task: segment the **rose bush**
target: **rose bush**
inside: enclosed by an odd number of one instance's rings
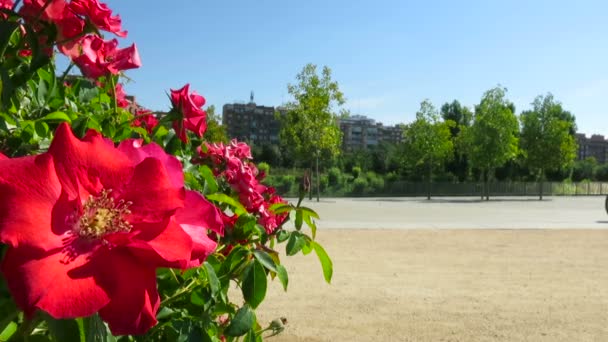
[[[186,85],[170,92],[171,111],[160,116],[129,101],[120,82],[122,72],[142,65],[135,43],[123,49],[117,39],[105,40],[101,30],[125,38],[121,20],[107,5],[96,0],[8,0],[0,4],[0,340],[69,341],[149,341],[200,340],[204,341],[261,340],[265,334],[281,332],[285,320],[276,320],[266,326],[256,319],[255,310],[264,300],[269,279],[278,280],[286,290],[289,278],[276,249],[283,242],[286,255],[316,253],[328,283],[332,274],[331,260],[315,240],[317,215],[299,202],[292,206],[263,182],[265,176],[253,162],[250,149],[244,142],[218,143],[202,139],[207,128],[204,98]],[[64,54],[70,61],[68,68],[58,75],[54,61],[55,53]],[[240,288],[241,295],[234,299],[230,288]],[[311,236],[303,232],[304,223],[310,228]],[[69,74],[75,65],[81,75]]]

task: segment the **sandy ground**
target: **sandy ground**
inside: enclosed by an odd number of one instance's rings
[[[271,282],[266,300],[257,311],[262,324],[282,315],[289,320],[284,333],[268,340],[277,342],[284,341],[608,341],[608,230],[561,229],[543,230],[418,229],[396,230],[330,229],[319,231],[318,238],[334,261],[334,277],[331,285],[325,284],[316,255],[284,257],[283,261],[289,272],[290,282],[288,291],[284,293],[278,281]]]

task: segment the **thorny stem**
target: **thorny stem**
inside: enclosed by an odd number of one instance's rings
[[[173,295],[163,300],[162,304],[165,305],[175,300],[179,297],[191,290],[193,286],[194,286],[198,283],[197,282],[196,280],[191,281],[186,287],[181,290]]]

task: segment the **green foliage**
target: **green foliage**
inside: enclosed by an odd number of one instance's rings
[[[574,165],[572,175],[572,180],[576,182],[585,180],[589,180],[594,179],[596,169],[598,164],[596,159],[593,157],[589,157],[583,160],[577,161]]]
[[[462,106],[456,99],[451,103],[445,103],[441,108],[441,116],[445,122],[452,121],[454,124],[450,126],[450,130],[454,147],[454,159],[446,163],[446,171],[456,175],[459,180],[463,181],[467,179],[469,175],[469,163],[466,157],[466,152],[462,145],[459,143],[463,130],[464,130],[471,125],[473,114],[468,107]]]
[[[258,163],[257,167],[259,171],[263,172],[267,175],[271,174],[270,173],[270,166],[269,164],[264,162],[259,162],[261,163]]]
[[[206,108],[206,116],[207,128],[203,136],[205,140],[213,142],[228,142],[228,138],[225,127],[221,124],[221,120],[218,114],[215,113],[215,106],[211,105]]]
[[[604,164],[602,165],[598,165],[595,170],[595,179],[598,181],[600,181],[604,182],[608,181],[608,164]]]
[[[562,119],[565,115],[560,102],[555,102],[553,97],[550,93],[545,96],[538,96],[533,103],[533,110],[523,112],[520,117],[522,129],[520,142],[525,164],[536,173],[536,176],[542,180],[546,171],[554,171],[569,168],[575,160],[578,147],[574,138],[570,133],[573,127],[571,122]],[[542,199],[542,187],[539,187],[540,191],[540,196]]]
[[[341,170],[337,167],[333,167],[328,170],[328,182],[329,186],[336,186],[342,184],[343,178]]]
[[[461,146],[466,153],[472,166],[482,171],[486,183],[490,174],[496,169],[517,156],[519,127],[517,118],[514,113],[514,105],[506,99],[506,88],[499,86],[484,93],[480,103],[476,107],[472,125],[464,130],[461,142]]]
[[[356,178],[353,183],[352,193],[356,195],[363,195],[366,190],[368,186],[368,182],[367,179],[363,178]]]
[[[360,177],[362,171],[361,167],[357,166],[356,166],[352,168],[352,173],[354,178],[356,179]]]
[[[320,75],[317,74],[317,66],[308,63],[296,77],[297,83],[288,85],[288,92],[294,99],[286,105],[287,111],[285,115],[278,116],[281,122],[280,140],[283,145],[290,155],[294,156],[303,161],[308,161],[307,165],[311,164],[317,154],[322,159],[331,159],[338,155],[341,142],[341,132],[337,123],[337,115],[333,112],[335,105],[341,106],[344,102],[343,96],[338,87],[338,83],[331,80],[331,71],[328,67],[324,67]]]
[[[271,175],[266,179],[266,183],[270,186],[274,187],[279,193],[293,193],[296,183],[296,175]]]
[[[452,158],[454,149],[450,131],[450,127],[455,124],[451,121],[439,122],[439,116],[437,111],[429,100],[424,100],[421,104],[420,109],[416,115],[416,120],[405,127],[404,134],[404,148],[405,154],[404,159],[407,166],[411,169],[421,166],[425,167],[427,174],[427,182],[431,183],[433,170],[443,165],[448,160]]]

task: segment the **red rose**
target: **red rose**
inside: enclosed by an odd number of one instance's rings
[[[121,83],[117,83],[115,87],[115,95],[117,103],[117,106],[121,108],[125,108],[129,105],[129,101],[126,99],[126,95],[124,91],[124,89]]]
[[[160,267],[188,267],[193,259],[201,255],[199,236],[183,229],[176,220],[176,212],[183,209],[187,199],[182,177],[166,155],[151,153],[145,158],[135,158],[117,148],[97,132],[90,131],[82,141],[75,137],[66,123],[60,125],[48,152],[40,155],[0,160],[0,241],[10,246],[0,267],[16,302],[30,317],[38,308],[59,319],[89,316],[97,312],[109,325],[114,334],[143,334],[156,323],[156,314],[160,301],[156,287],[156,269]],[[210,224],[202,219],[194,223],[202,226]],[[143,146],[149,151],[161,149]]]
[[[224,233],[224,224],[219,209],[197,192],[188,190],[186,193],[184,207],[177,210],[173,218],[176,223],[192,238],[193,244],[193,248],[192,253],[188,267],[194,267],[199,266],[206,258],[211,253],[216,249],[217,243],[208,237],[209,230],[221,235]],[[119,146],[118,149],[126,154],[133,162],[141,162],[146,158],[151,157],[159,159],[165,167],[174,186],[180,187],[184,187],[184,180],[182,166],[176,157],[168,154],[158,145],[154,144],[150,144],[142,146],[142,140],[138,139],[130,139],[122,142]]]
[[[0,0],[0,8],[9,9],[13,9],[11,8],[15,5],[14,4],[13,0]]]
[[[22,16],[28,19],[32,19],[37,18],[40,14],[40,19],[47,21],[55,22],[61,20],[65,14],[66,4],[65,0],[50,0],[50,3],[47,5],[48,0],[24,0],[22,6],[19,11]],[[44,11],[41,10],[44,8]]]
[[[138,52],[134,44],[127,48],[117,49],[118,43],[116,39],[105,41],[98,36],[88,35],[80,41],[81,54],[74,58],[74,53],[78,51],[73,49],[68,54],[79,67],[85,76],[95,79],[108,74],[117,74],[121,71],[141,67],[141,62]]]
[[[69,7],[74,13],[88,17],[98,28],[115,34],[120,37],[126,37],[128,31],[121,31],[121,20],[119,15],[112,16],[112,11],[108,8],[106,4],[101,3],[96,0],[72,0],[69,5]]]
[[[159,121],[153,114],[150,110],[145,109],[143,110],[137,110],[135,118],[131,125],[134,127],[140,127],[145,128],[148,134],[152,134],[155,127],[158,125]]]
[[[246,144],[233,139],[229,145],[205,143],[205,148],[197,148],[203,162],[210,161],[215,175],[224,178],[231,187],[239,196],[239,200],[244,206],[248,212],[258,217],[258,223],[262,225],[268,234],[273,233],[280,224],[285,221],[287,215],[275,215],[269,211],[270,204],[279,203],[286,203],[281,197],[275,194],[274,188],[267,187],[260,182],[265,177],[251,161],[252,157],[250,147]]]
[[[205,103],[205,99],[195,92],[189,93],[189,84],[187,84],[179,90],[171,90],[171,100],[174,110],[181,114],[181,119],[174,122],[173,126],[179,138],[185,143],[187,142],[186,130],[192,131],[200,137],[203,135],[207,128],[206,121],[206,113],[201,108]]]

